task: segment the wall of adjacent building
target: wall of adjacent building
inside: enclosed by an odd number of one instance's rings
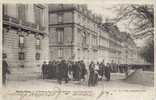
[[[73,25],[69,24],[71,25],[64,25],[63,24],[61,26],[58,22],[58,13],[50,13],[49,16],[49,22],[50,20],[49,26],[50,24],[49,29],[50,32],[49,35],[50,40],[49,38],[50,52],[51,58],[49,59],[53,60],[66,59],[71,59],[73,47],[72,48],[73,40],[73,36],[72,38],[73,32]],[[72,12],[64,12],[63,15],[63,23],[66,24],[64,23],[68,24],[66,23],[72,23]],[[57,30],[58,28],[62,28],[64,29],[63,38],[63,42],[62,44],[58,43],[58,35]],[[59,49],[62,48],[63,50],[63,58],[60,58],[59,55]]]
[[[14,74],[18,74],[18,73],[22,75],[23,73],[27,73],[28,74],[41,72],[41,66],[44,60],[49,60],[49,40],[48,36],[47,36],[49,32],[48,31],[48,8],[45,4],[44,7],[45,7],[44,16],[45,20],[44,25],[44,27],[46,27],[43,33],[47,34],[43,37],[45,38],[40,38],[41,40],[41,48],[40,50],[36,50],[36,39],[37,41],[35,34],[37,33],[29,33],[25,32],[23,35],[23,31],[17,32],[18,30],[16,29],[12,29],[11,26],[9,30],[5,27],[3,27],[3,54],[4,52],[7,56],[7,60],[9,65],[9,69],[11,70],[12,75]],[[17,5],[15,4],[6,4],[7,6],[7,15],[11,17],[17,18],[18,20],[17,13]],[[19,60],[19,54],[17,53],[21,52],[21,49],[19,47],[19,35],[22,35],[24,36],[24,47],[22,51],[23,53],[24,51],[25,56],[24,60]],[[35,22],[34,20],[35,16],[33,16],[34,12],[33,8],[33,4],[29,4],[28,7],[28,14],[32,14],[27,17],[27,21],[30,22],[34,23]],[[35,57],[37,52],[40,53],[40,60],[36,60],[36,58]],[[21,67],[21,65],[24,65],[24,67]]]

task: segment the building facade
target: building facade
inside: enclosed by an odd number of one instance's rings
[[[86,5],[66,4],[52,4],[50,5],[49,6],[49,32],[50,58],[51,60],[55,60],[66,59],[78,61],[79,60],[84,60],[87,64],[91,61],[105,61],[105,63],[109,62],[109,63],[113,62],[114,63],[121,64],[135,63],[133,62],[129,62],[127,61],[132,61],[137,58],[135,54],[132,58],[131,56],[132,52],[136,52],[135,47],[135,42],[131,43],[131,37],[121,33],[116,26],[110,23],[102,23],[102,19],[101,17],[94,14],[89,10],[88,10]],[[127,39],[123,39],[124,36]]]
[[[9,70],[10,70],[12,74],[10,75],[13,76],[15,72],[15,74],[21,74],[21,76],[37,73],[41,72],[41,67],[40,67],[44,60],[49,60],[49,52],[48,25],[48,6],[43,4],[3,4],[3,56],[6,56],[9,66]]]

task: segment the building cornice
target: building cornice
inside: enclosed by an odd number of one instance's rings
[[[97,22],[92,18],[91,18],[87,15],[81,11],[74,7],[72,8],[65,9],[61,9],[50,11],[49,10],[49,14],[58,13],[66,12],[70,12],[75,11],[79,13],[84,17],[85,17],[91,21],[99,26],[102,25],[103,24],[101,24]],[[92,14],[92,16],[93,16],[93,15]],[[99,24],[100,24],[101,25],[99,25]]]
[[[16,18],[11,17],[6,15],[4,15],[3,20],[3,27],[9,28],[10,29],[14,29],[24,31],[26,31],[30,33],[36,33],[42,35],[47,35],[47,33],[43,31],[41,31],[45,29],[45,28],[41,26],[36,26],[38,25],[29,22],[23,21],[21,21]]]

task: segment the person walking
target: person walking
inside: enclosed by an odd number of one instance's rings
[[[75,77],[76,81],[79,81],[80,79],[80,66],[79,62],[80,61],[76,62],[75,67]]]
[[[96,65],[95,63],[94,72],[94,83],[95,81],[94,85],[96,85],[98,83],[99,73],[98,74],[99,70],[99,63],[98,61]]]
[[[105,68],[105,75],[108,82],[110,79],[110,71],[111,73],[110,64],[108,62]]]
[[[62,60],[61,62],[57,61],[56,64],[56,77],[59,84],[62,84],[62,78],[63,74],[62,76],[63,65],[62,62],[63,64]]]
[[[57,77],[56,69],[57,65],[57,62],[54,60],[52,64],[53,68],[52,66],[53,74],[53,78],[56,79]]]
[[[68,77],[68,71],[69,69],[66,61],[64,60],[63,59],[62,65],[63,71],[62,69],[63,76],[62,76],[65,81],[65,83],[68,83],[69,78]]]
[[[69,80],[72,80],[73,78],[73,73],[72,66],[72,62],[70,61],[67,62],[68,70],[68,76]]]
[[[104,72],[104,68],[105,66],[103,62],[102,61],[99,65],[99,73],[98,71],[100,78],[99,76],[99,80],[102,80]]]
[[[10,74],[10,72],[8,68],[8,64],[6,58],[7,60],[7,58],[3,56],[2,69],[2,82],[3,86],[6,86],[6,74]]]
[[[47,77],[47,73],[48,69],[47,71],[48,67],[46,63],[46,61],[44,61],[42,65],[42,79],[48,78]]]
[[[89,75],[88,86],[94,86],[94,82],[95,84],[94,79],[94,69],[95,65],[94,67],[94,62],[91,62],[90,66],[89,64]]]
[[[87,70],[84,62],[83,59],[80,63],[80,68],[81,66],[80,70],[81,69],[80,73],[81,71],[80,76],[80,80],[85,81],[85,75],[87,74]]]
[[[77,77],[76,78],[77,74],[76,76],[77,71],[76,66],[77,68],[76,64],[78,64],[74,61],[72,64],[73,77],[74,81],[76,81]]]
[[[52,62],[50,60],[47,66],[47,78],[50,79],[51,79],[53,75],[51,74],[53,74],[52,69]]]

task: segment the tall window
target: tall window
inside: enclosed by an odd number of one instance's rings
[[[87,37],[85,32],[84,32],[82,37],[83,37],[82,43],[87,44]]]
[[[58,57],[61,58],[63,57],[63,48],[59,48],[58,51]]]
[[[36,39],[36,49],[41,49],[41,40],[40,39]]]
[[[40,53],[36,53],[35,58],[37,59],[35,60],[40,60]]]
[[[63,23],[63,13],[59,13],[57,19],[58,17],[58,23]]]
[[[19,36],[19,47],[22,48],[24,47],[24,36]]]
[[[27,17],[28,5],[24,4],[19,4],[18,7],[18,18],[22,20],[23,21],[25,21]]]
[[[25,55],[24,52],[19,52],[19,60],[24,60],[25,59]]]
[[[59,43],[63,43],[64,39],[64,29],[62,28],[58,28],[60,29],[56,29],[57,33],[57,39]]]
[[[44,22],[44,13],[43,15],[44,8],[41,7],[37,5],[34,5],[35,16],[35,20],[36,24],[41,25],[42,26]]]
[[[92,42],[93,46],[96,46],[97,44],[97,37],[94,37],[93,35]]]

